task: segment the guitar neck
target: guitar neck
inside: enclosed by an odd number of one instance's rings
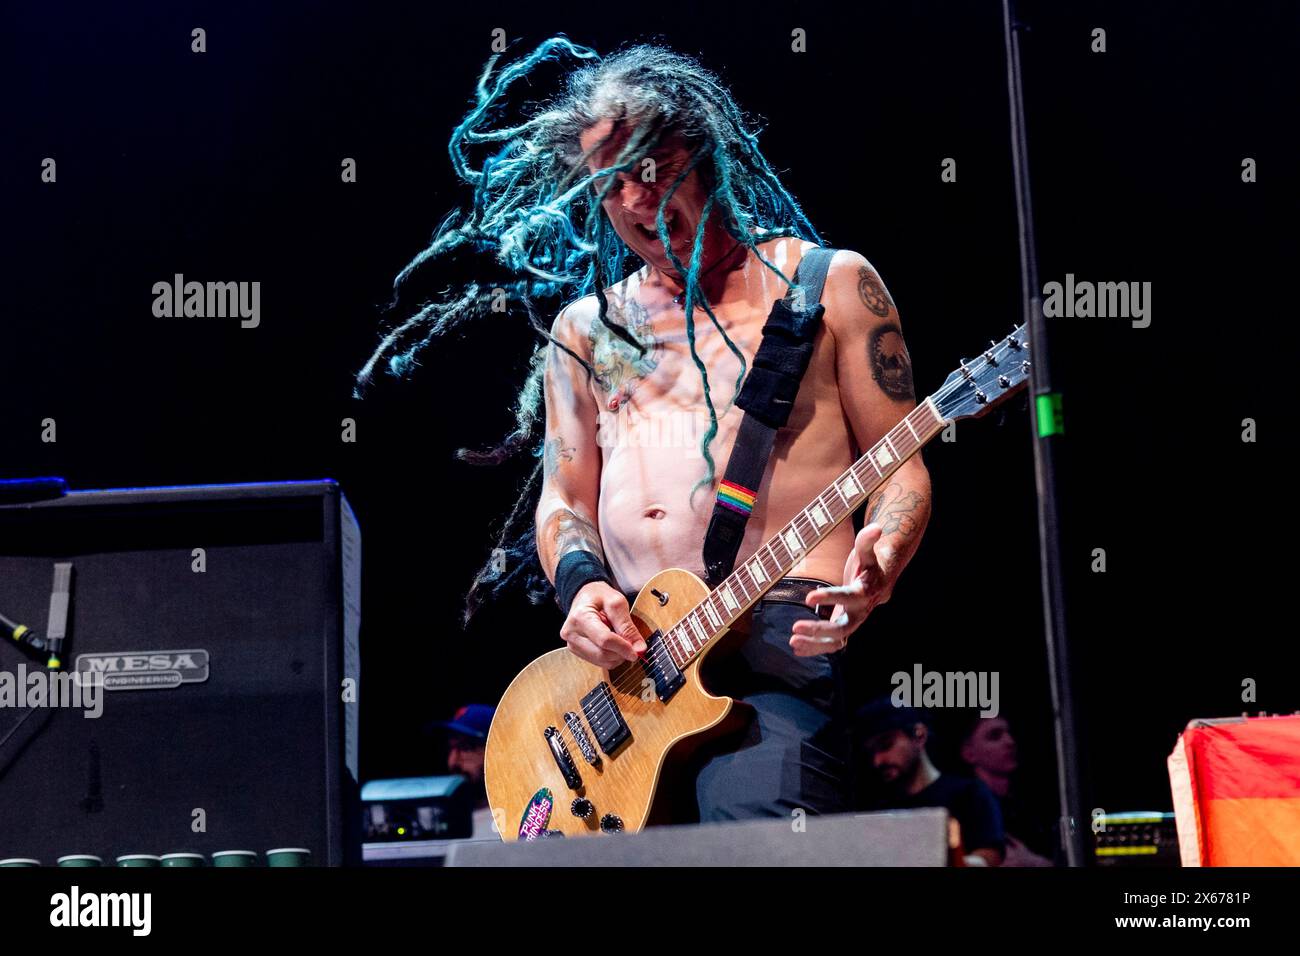
[[[878,442],[725,579],[710,595],[664,635],[664,641],[678,666],[683,668],[720,634],[728,628],[864,502],[896,470],[946,425],[932,398],[928,398],[909,413]]]

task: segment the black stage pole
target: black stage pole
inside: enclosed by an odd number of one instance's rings
[[[1060,843],[1068,866],[1083,866],[1087,861],[1082,823],[1084,817],[1080,784],[1075,708],[1065,618],[1054,450],[1062,438],[1061,395],[1052,389],[1048,344],[1038,276],[1026,138],[1020,54],[1021,23],[1015,17],[1015,0],[1003,0],[1012,154],[1018,218],[1024,316],[1032,353],[1030,418],[1034,443],[1040,550],[1040,572],[1048,666],[1051,687],[1060,810],[1059,827]]]

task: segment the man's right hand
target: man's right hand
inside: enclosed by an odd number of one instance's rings
[[[560,632],[570,651],[583,660],[607,670],[611,669],[624,662],[634,661],[648,649],[631,617],[628,601],[620,591],[603,581],[593,581],[581,588],[575,596],[568,615]]]

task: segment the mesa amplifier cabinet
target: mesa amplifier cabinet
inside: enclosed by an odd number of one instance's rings
[[[57,679],[6,635],[0,647],[0,858],[27,857],[48,865],[71,853],[99,855],[110,866],[119,855],[253,851],[262,861],[267,850],[288,847],[310,849],[315,865],[360,863],[358,755],[360,533],[350,507],[335,481],[318,481],[75,492],[51,500],[0,506],[0,615],[45,631],[57,580],[69,580],[66,638],[59,656],[65,676]]]

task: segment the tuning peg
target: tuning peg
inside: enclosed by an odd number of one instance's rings
[[[1032,363],[1028,360],[1022,360],[1021,365],[1021,369],[1022,373],[1028,373]]]
[[[983,354],[985,359],[989,362],[990,365],[996,366],[998,363],[996,358],[992,350],[986,350]],[[994,346],[996,348],[995,343]]]
[[[1010,347],[1014,350],[1019,350],[1023,347],[1023,343],[1017,339],[1015,334],[1016,330],[1013,329],[1012,333],[1009,336],[1007,342]]]
[[[975,392],[975,398],[978,404],[983,404],[988,401],[987,396],[982,390],[977,389]]]
[[[1011,383],[1009,378],[1005,375],[998,375],[998,382],[999,386],[1005,389],[1010,387]]]
[[[972,378],[972,374],[966,364],[967,360],[963,359],[960,362],[960,369],[963,376],[966,380],[970,380]]]

